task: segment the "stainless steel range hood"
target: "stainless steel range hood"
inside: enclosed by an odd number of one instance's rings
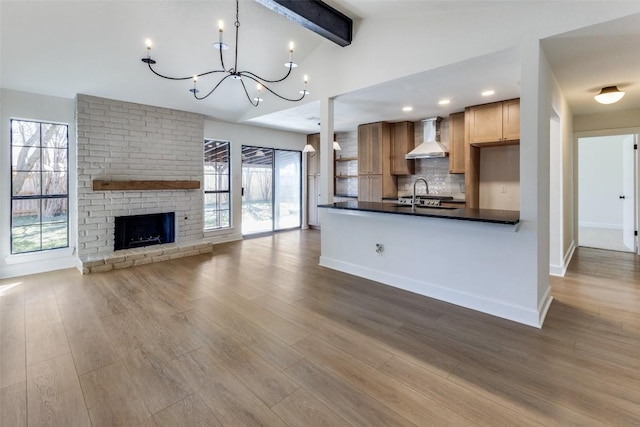
[[[440,144],[440,124],[443,118],[439,117],[433,117],[422,120],[423,126],[423,130],[424,142],[419,145],[413,150],[406,155],[406,159],[438,158],[440,158],[448,156],[448,151]]]

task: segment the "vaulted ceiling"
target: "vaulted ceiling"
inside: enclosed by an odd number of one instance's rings
[[[220,18],[226,22],[225,41],[232,43],[235,4],[233,0],[148,2],[144,1],[113,2],[109,1],[4,1],[0,2],[1,45],[0,85],[4,88],[71,98],[80,93],[201,113],[213,118],[239,123],[250,117],[248,123],[306,133],[318,131],[319,101],[288,104],[265,114],[253,114],[236,81],[227,80],[207,101],[195,101],[189,92],[191,81],[173,82],[154,77],[140,60],[145,54],[144,39],[153,39],[152,57],[158,61],[157,70],[172,75],[192,75],[218,66],[218,51],[211,46],[218,38],[217,23]],[[352,130],[359,123],[381,120],[413,120],[432,115],[445,116],[466,106],[492,101],[479,95],[481,89],[493,87],[501,100],[519,96],[520,59],[515,47],[336,96],[335,130]],[[542,46],[574,113],[583,114],[604,111],[592,98],[599,87],[616,84],[628,93],[614,109],[640,108],[640,15],[638,14],[542,40]],[[252,1],[240,0],[239,67],[276,79],[287,72],[283,65],[288,59],[288,43],[295,41],[294,62],[302,63],[323,45],[331,42]],[[326,0],[331,5],[355,20],[354,44],[358,42],[358,25],[365,20],[457,10],[470,7],[488,7],[489,2]],[[284,95],[297,95],[304,74],[311,74],[310,88],[313,92],[313,71],[296,68],[283,87]],[[452,98],[452,103],[446,106],[436,104],[442,98]],[[400,111],[402,105],[413,105],[411,114]],[[198,84],[204,90],[208,84],[203,77]],[[264,95],[265,103],[273,101]]]

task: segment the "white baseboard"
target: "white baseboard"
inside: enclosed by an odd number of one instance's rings
[[[66,256],[63,257],[33,261],[26,263],[19,263],[4,265],[0,266],[0,279],[11,278],[28,275],[41,273],[58,270],[72,268],[77,268],[78,259],[74,256]]]
[[[549,274],[555,276],[564,277],[565,274],[576,248],[575,241],[572,241],[569,247],[564,256],[562,265],[558,265],[550,264],[549,270]]]
[[[414,279],[389,273],[384,271],[376,270],[346,262],[321,256],[319,264],[325,267],[362,277],[404,290],[478,311],[524,324],[538,328],[542,326],[542,321],[550,303],[549,297],[542,302],[541,306],[545,311],[544,315],[537,310],[529,309],[482,297],[449,289],[430,283],[418,281]]]
[[[229,242],[233,241],[242,240],[243,238],[242,234],[240,233],[230,233],[232,234],[227,234],[215,236],[212,236],[204,238],[203,241],[208,242],[215,244],[217,244]]]
[[[542,328],[545,319],[551,304],[553,300],[551,293],[551,287],[547,286],[544,297],[541,300],[538,306],[539,318],[539,328]]]
[[[620,224],[603,223],[587,222],[579,222],[579,227],[594,228],[607,229],[622,230],[624,225]]]

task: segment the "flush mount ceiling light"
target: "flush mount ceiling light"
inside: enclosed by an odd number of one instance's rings
[[[482,96],[490,96],[495,94],[495,91],[493,90],[486,90],[481,93]]]
[[[261,90],[265,89],[277,97],[287,101],[296,102],[301,100],[309,93],[306,89],[307,85],[307,76],[304,76],[304,88],[299,92],[301,96],[297,98],[291,98],[283,96],[277,93],[267,85],[281,82],[288,78],[292,70],[298,66],[292,61],[293,51],[293,41],[289,46],[289,61],[284,64],[287,69],[286,73],[282,78],[272,80],[264,78],[250,71],[238,69],[238,36],[240,24],[239,19],[239,1],[236,0],[235,43],[235,53],[233,67],[226,69],[223,56],[223,50],[228,50],[229,47],[223,41],[223,30],[224,26],[223,21],[219,21],[219,39],[217,43],[214,43],[214,47],[220,51],[220,69],[216,69],[185,77],[172,77],[161,74],[152,67],[158,62],[150,57],[152,42],[148,38],[146,41],[146,57],[141,59],[155,75],[168,80],[193,80],[193,87],[189,90],[197,100],[202,100],[208,98],[226,79],[231,78],[240,81],[243,90],[248,100],[252,105],[257,107],[263,100],[260,96]],[[197,82],[199,78],[219,74],[224,76],[203,96],[198,96]],[[257,94],[252,98],[249,94],[244,80],[251,80],[257,84],[256,88]]]
[[[439,105],[446,105],[450,104],[450,100],[448,99],[443,99],[438,102]]]
[[[621,91],[615,86],[603,87],[598,94],[593,97],[598,102],[602,104],[610,104],[615,103],[622,99],[626,92]]]
[[[411,106],[406,106],[402,108],[402,111],[407,112],[409,112],[413,110],[413,107]]]

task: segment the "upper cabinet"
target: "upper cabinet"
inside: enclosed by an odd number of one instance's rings
[[[382,201],[382,197],[397,197],[397,177],[391,174],[391,125],[385,121],[358,126],[358,182],[359,186],[358,195],[358,201]]]
[[[407,160],[405,155],[414,149],[414,122],[405,121],[392,124],[391,139],[391,175],[413,175],[415,172],[415,160]]]
[[[519,99],[515,99],[505,101],[469,107],[467,111],[469,115],[468,121],[469,129],[469,144],[477,146],[490,146],[515,144],[519,143],[520,133],[520,112]]]
[[[512,99],[514,100],[503,101],[503,139],[506,141],[515,141],[519,142],[520,138],[520,99]]]
[[[383,169],[387,169],[388,174],[390,167],[389,161],[390,155],[391,127],[389,123],[382,122],[367,124],[358,126],[358,175],[384,174]]]
[[[486,155],[480,155],[484,148],[489,147],[519,144],[520,134],[520,111],[519,98],[505,101],[466,108],[465,113],[466,128],[465,157],[465,199],[467,208],[481,208],[481,202],[481,165],[484,170],[483,174],[490,170],[493,174],[491,181],[498,182],[496,174],[503,175],[514,167],[513,161],[505,164],[503,158],[508,147],[500,147],[485,151]]]
[[[465,173],[465,113],[463,112],[451,114],[449,117],[449,172],[452,174],[461,174]]]
[[[315,175],[320,173],[320,133],[307,135],[307,144],[311,145],[316,151],[307,154],[307,175]]]

